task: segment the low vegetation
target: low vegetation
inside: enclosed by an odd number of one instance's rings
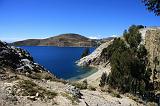
[[[103,92],[107,92],[108,93],[113,97],[122,98],[120,94],[120,92],[119,92],[115,89],[114,89],[110,86],[107,85],[103,87],[102,86],[100,90]]]
[[[56,78],[56,77],[51,74],[47,72],[43,72],[39,73],[29,74],[27,76],[32,79],[41,80],[43,79],[46,80],[54,81],[64,83],[64,84],[69,83],[65,80]]]
[[[50,80],[54,80],[56,78],[54,76],[47,72],[38,72],[36,73],[28,74],[27,76],[33,79],[42,80],[40,79]]]
[[[99,86],[102,87],[104,87],[106,85],[107,79],[107,74],[105,73],[103,73],[101,77]]]
[[[38,98],[45,99],[45,98],[49,99],[53,99],[56,95],[57,97],[57,93],[55,92],[50,91],[43,88],[39,86],[33,82],[29,80],[21,80],[23,81],[19,81],[17,85],[16,84],[17,89],[20,89],[20,92],[18,92],[18,95],[25,96],[36,96]]]
[[[82,81],[84,82],[75,82],[71,84],[77,88],[82,89],[80,90],[85,89],[87,89],[88,85],[87,80]]]
[[[78,102],[79,104],[79,99],[77,97],[67,93],[62,93],[61,95],[65,97],[72,102],[73,105],[77,105]]]
[[[89,84],[88,89],[92,91],[96,91],[96,88],[90,85]]]

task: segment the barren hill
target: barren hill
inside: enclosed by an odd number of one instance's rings
[[[29,39],[21,41],[19,41],[12,43],[12,45],[19,46],[54,46],[67,47],[65,46],[74,47],[92,47],[96,45],[96,41],[92,39],[90,39],[81,35],[77,34],[70,33],[68,34],[63,34],[56,36],[44,39]]]

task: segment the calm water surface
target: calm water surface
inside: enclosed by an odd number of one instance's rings
[[[80,79],[90,75],[94,73],[96,70],[97,69],[89,68],[84,68],[76,66],[75,61],[79,59],[82,53],[85,48],[79,47],[65,47],[41,46],[22,46],[20,47],[28,51],[33,57],[35,61],[43,66],[59,78],[74,80]],[[96,48],[90,48],[90,52],[94,52],[92,51]]]

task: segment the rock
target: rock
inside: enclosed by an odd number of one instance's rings
[[[157,56],[159,61],[160,59],[160,55],[159,57],[160,51],[160,46],[159,48],[160,42],[160,29],[149,29],[151,30],[147,30],[145,34],[145,46],[149,54],[149,60],[151,64],[151,67],[154,67],[153,63],[153,59]],[[160,65],[159,66],[160,68]]]
[[[40,96],[39,95],[39,93],[36,93],[36,97]]]
[[[34,101],[38,100],[37,99],[35,96],[31,96],[26,99],[28,99]]]
[[[5,67],[7,66],[8,68],[8,66],[12,68],[17,72],[23,74],[23,73],[25,74],[26,72],[30,74],[34,72],[42,72],[44,71],[49,72],[38,64],[34,62],[32,56],[26,51],[20,48],[17,48],[13,46],[10,46],[6,43],[0,41],[0,63]]]
[[[68,85],[68,88],[67,86],[66,91],[76,97],[81,99],[82,95],[83,96],[79,89],[74,86],[70,85]]]
[[[80,66],[84,66],[95,65],[96,64],[95,60],[100,58],[102,52],[104,48],[107,48],[109,44],[110,45],[113,41],[112,39],[111,41],[109,41],[105,43],[104,43],[97,48],[93,53],[87,56],[82,58],[75,63],[78,63],[76,64]]]
[[[5,42],[0,41],[0,47],[3,47],[7,45],[7,43]]]

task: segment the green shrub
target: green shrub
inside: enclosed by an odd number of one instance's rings
[[[110,94],[114,97],[121,98],[120,93],[112,88],[111,87],[107,87],[109,88],[106,88],[105,92],[111,93]]]
[[[82,89],[87,89],[87,84],[83,82],[76,82],[71,84],[77,88]]]
[[[96,88],[92,86],[88,86],[88,89],[94,91],[96,91]]]
[[[107,79],[107,75],[106,72],[104,72],[101,77],[99,86],[102,87],[104,87],[106,83]]]

